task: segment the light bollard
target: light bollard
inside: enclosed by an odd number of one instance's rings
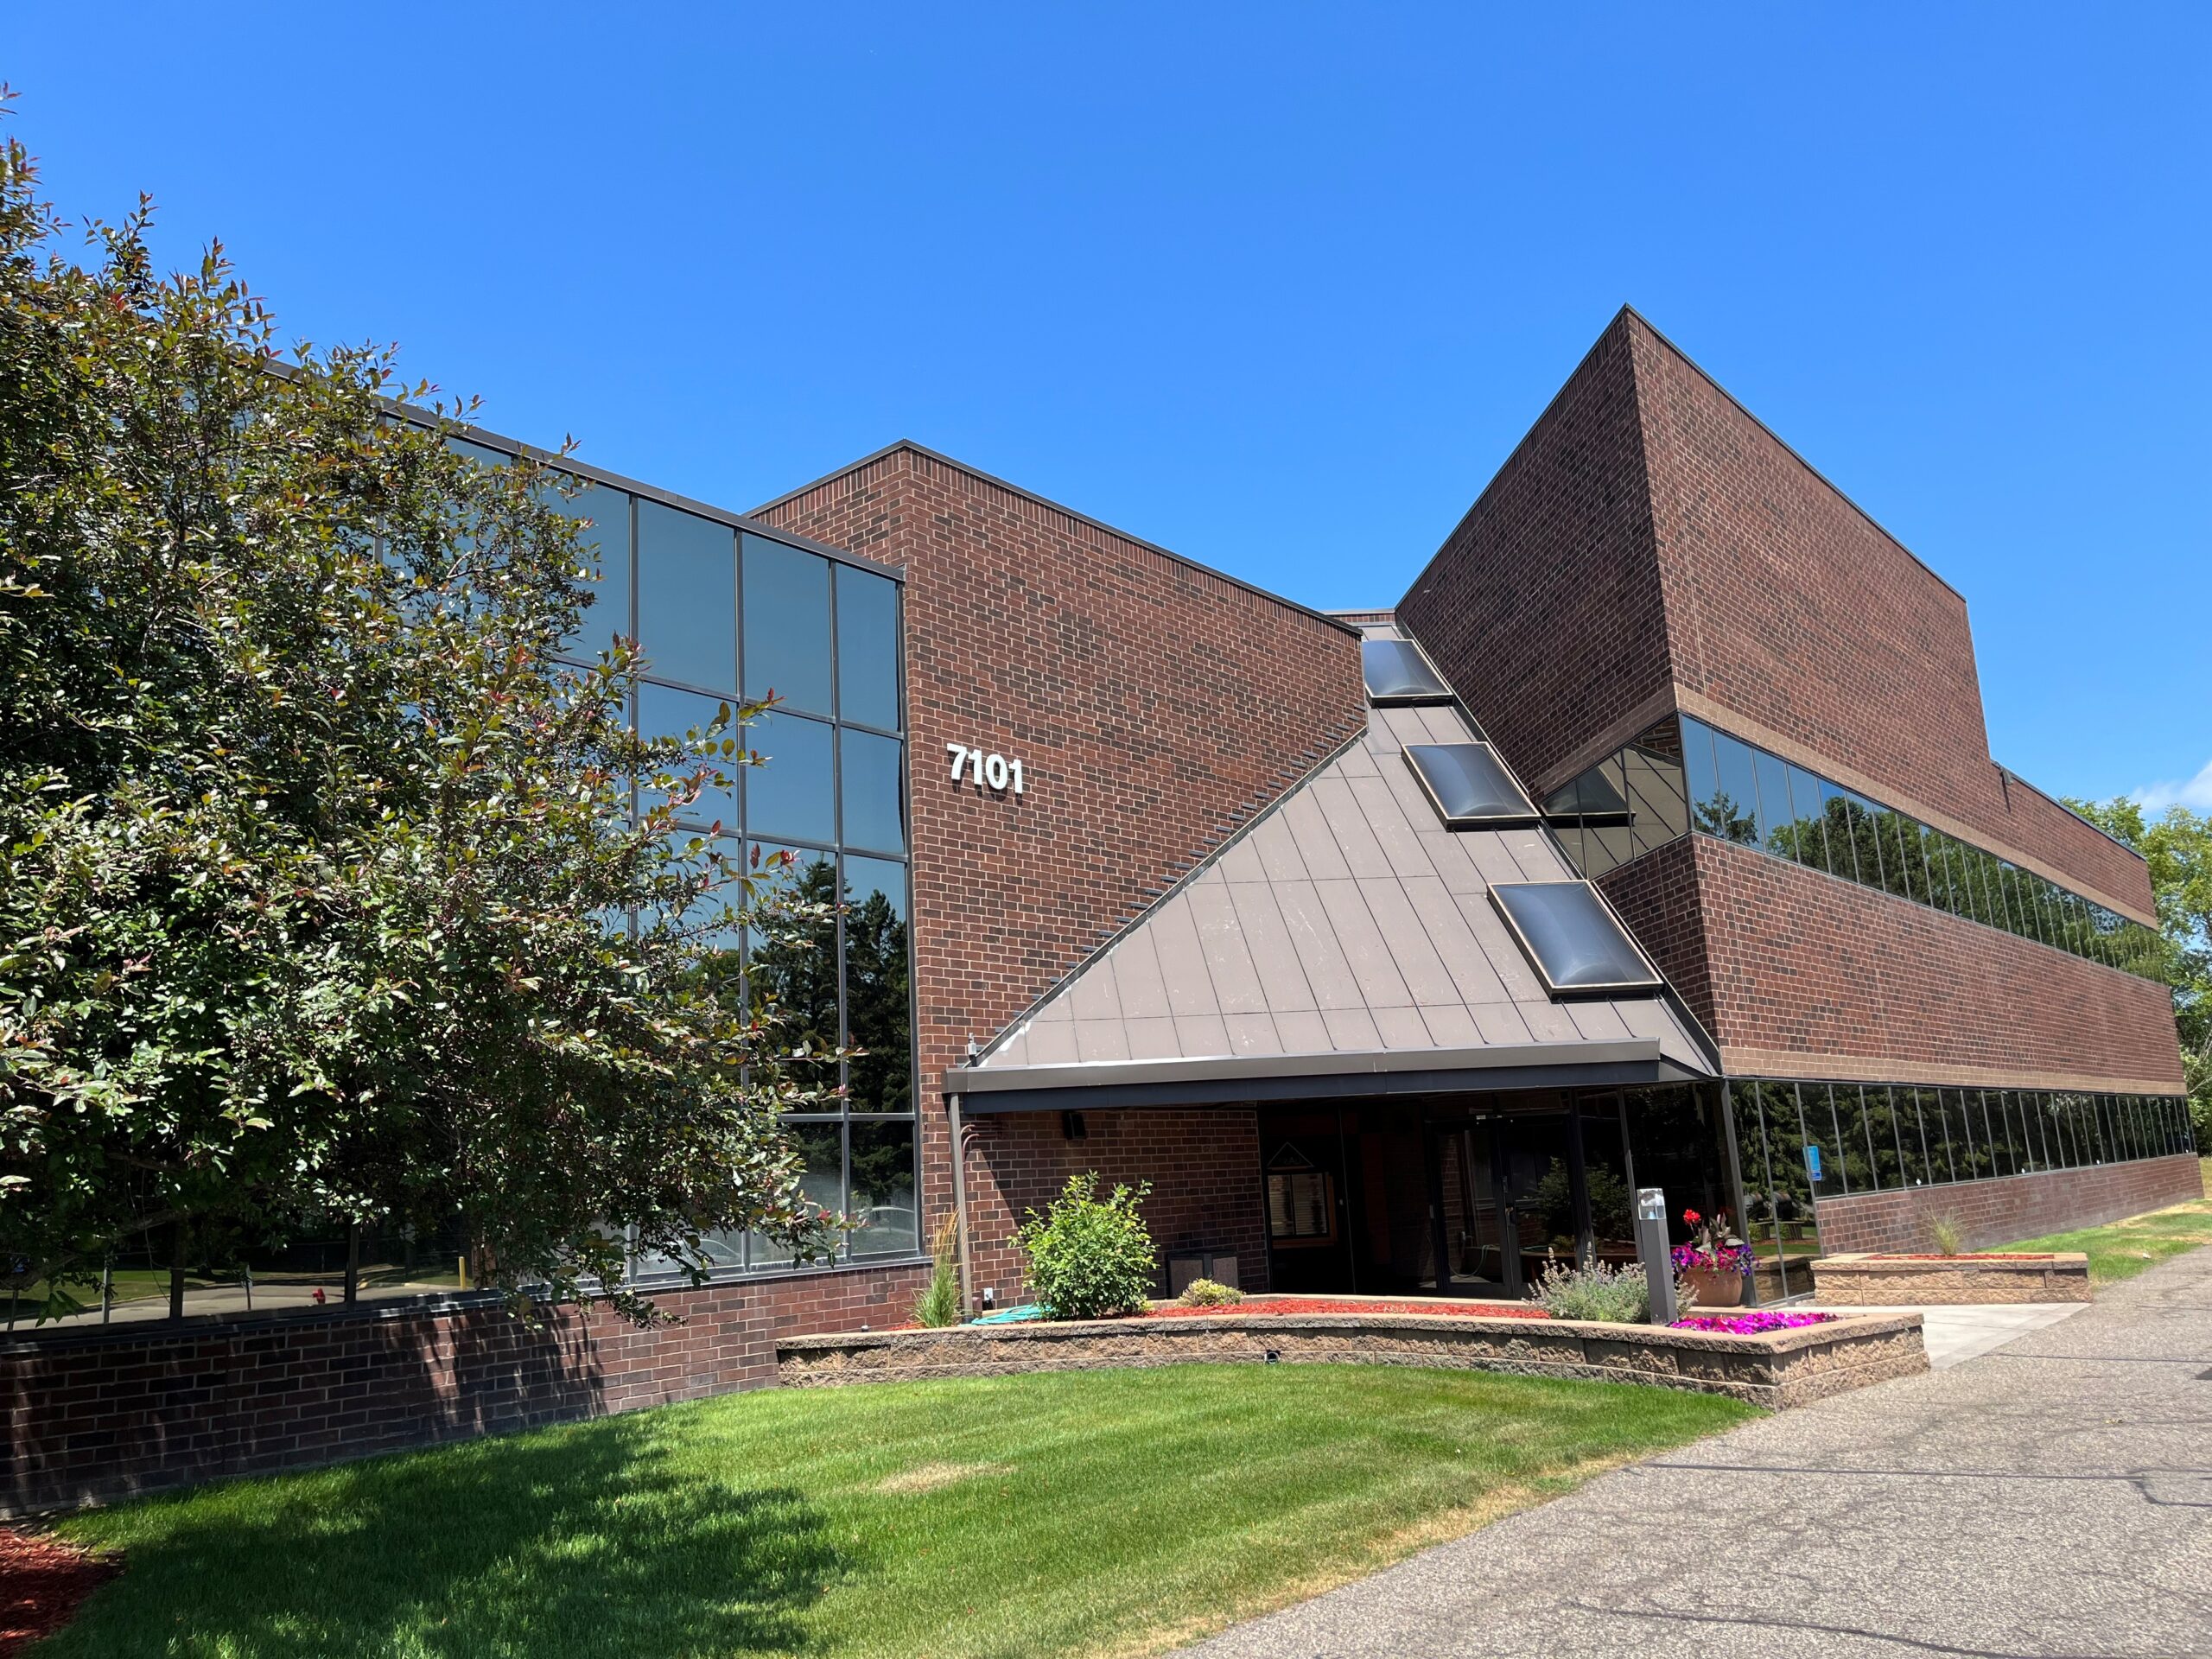
[[[1646,1273],[1649,1296],[1650,1322],[1660,1326],[1672,1324],[1678,1313],[1663,1189],[1640,1188],[1637,1198],[1637,1236],[1639,1256]]]

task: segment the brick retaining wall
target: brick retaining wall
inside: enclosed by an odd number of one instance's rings
[[[262,1473],[774,1384],[779,1337],[827,1325],[903,1321],[928,1270],[907,1267],[830,1272],[666,1293],[656,1300],[687,1322],[641,1330],[605,1312],[566,1308],[537,1331],[483,1302],[382,1303],[315,1313],[90,1328],[0,1343],[0,1396],[9,1431],[5,1460],[0,1463],[0,1515],[68,1507],[226,1476]]]
[[[1815,1209],[1823,1253],[1915,1251],[1930,1249],[1929,1223],[1938,1217],[1953,1217],[1962,1225],[1964,1249],[1987,1249],[2049,1233],[2094,1225],[2205,1196],[2198,1156],[2192,1154],[2093,1167],[1819,1200]]]

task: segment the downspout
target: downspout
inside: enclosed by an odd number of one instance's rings
[[[964,1173],[965,1155],[961,1096],[949,1092],[946,1096],[952,1154],[953,1196],[956,1217],[956,1244],[959,1266],[963,1319],[972,1316],[974,1303]]]

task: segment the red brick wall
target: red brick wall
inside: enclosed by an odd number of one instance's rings
[[[1713,983],[1696,878],[1695,850],[1690,837],[1656,849],[1600,877],[1596,883],[1708,1033],[1714,1029]]]
[[[566,1309],[538,1332],[492,1306],[435,1311],[398,1303],[162,1329],[127,1325],[0,1344],[0,1398],[8,1427],[6,1463],[0,1466],[0,1513],[70,1506],[212,1478],[301,1466],[761,1386],[775,1380],[774,1340],[782,1333],[904,1322],[926,1273],[913,1268],[847,1271],[675,1292],[658,1299],[687,1323],[640,1330],[605,1313]]]
[[[1930,1249],[1928,1224],[1937,1217],[1954,1217],[1963,1226],[1966,1249],[1984,1249],[2110,1221],[2205,1196],[2199,1159],[2189,1154],[1961,1184],[1818,1200],[1815,1205],[1821,1249],[1831,1254],[1850,1251],[1920,1251]]]
[[[1815,1076],[1862,1080],[1979,1083],[2183,1093],[2183,1077],[2168,991],[2144,979],[1706,836],[1687,838],[1707,940],[1712,1028],[1731,1075]]]
[[[1266,1289],[1268,1264],[1262,1220],[1257,1118],[1250,1108],[1084,1112],[1084,1139],[1068,1140],[1059,1113],[1013,1114],[970,1119],[969,1210],[976,1288],[993,1287],[1002,1308],[1030,1299],[1017,1254],[1007,1243],[1026,1209],[1042,1211],[1071,1175],[1096,1170],[1103,1189],[1150,1181],[1154,1188],[1142,1211],[1160,1257],[1162,1288],[1169,1255],[1235,1252],[1243,1289]]]
[[[1637,713],[1668,689],[1667,639],[1627,329],[1619,321],[1607,329],[1397,605],[1396,618],[1418,639],[1509,760],[1534,785],[1548,786],[1593,741],[1620,740],[1651,716]]]
[[[1614,324],[1628,339],[1666,610],[1669,658],[1677,684],[1856,772],[1891,804],[1935,807],[2004,850],[2019,849],[2094,891],[2147,912],[2152,899],[2144,864],[2036,791],[2006,782],[1990,756],[1966,602],[1639,318],[1627,313]]]
[[[909,716],[912,739],[913,896],[925,1210],[933,1216],[949,1207],[950,1164],[938,1077],[961,1059],[969,1037],[986,1043],[1182,874],[1364,723],[1357,637],[1344,628],[910,446],[901,446],[760,510],[763,520],[906,568]],[[956,741],[1023,760],[1028,788],[1017,801],[950,783],[944,744]],[[986,1168],[971,1171],[974,1213],[1006,1209]]]

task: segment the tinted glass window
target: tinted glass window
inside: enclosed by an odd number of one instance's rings
[[[747,834],[829,842],[836,835],[831,726],[794,715],[771,713],[747,728],[747,744],[765,761],[745,771],[746,821]]]
[[[1758,819],[1758,789],[1753,753],[1750,747],[1726,733],[1713,732],[1718,789],[1702,826],[1719,837],[1745,844],[1758,844],[1762,838]]]
[[[1820,795],[1830,871],[1846,880],[1863,880],[1857,865],[1855,847],[1856,835],[1849,792],[1823,779],[1820,784]]]
[[[1790,804],[1786,763],[1762,751],[1753,751],[1755,782],[1758,791],[1758,819],[1762,842],[1768,850],[1787,858],[1797,857],[1793,815]]]
[[[737,748],[742,739],[726,700],[649,682],[640,682],[638,690],[638,729],[642,736],[683,738],[690,758],[684,767],[672,774],[680,779],[695,770],[712,769],[696,799],[677,810],[679,820],[700,823],[719,822],[734,830],[739,823]],[[639,800],[641,810],[651,810],[668,798],[641,783]],[[724,717],[720,732],[712,732],[719,715]]]
[[[1834,873],[1827,842],[1824,803],[1821,782],[1814,774],[1792,765],[1787,770],[1793,817],[1791,856],[1807,866]]]
[[[1713,732],[1702,722],[1686,716],[1681,721],[1686,776],[1693,827],[1708,833],[1720,833],[1719,784],[1714,758]]]
[[[1405,749],[1406,758],[1446,825],[1531,822],[1536,815],[1533,805],[1486,743],[1441,745],[1410,744]]]
[[[772,691],[783,708],[825,715],[832,713],[832,665],[830,614],[830,562],[817,555],[748,533],[744,537],[745,689],[749,698],[766,698]]]
[[[852,1235],[851,1251],[855,1257],[914,1254],[920,1245],[915,1172],[915,1123],[909,1122],[855,1122],[851,1127],[850,1210],[859,1227]]]
[[[1554,991],[1657,988],[1659,979],[1588,885],[1577,882],[1498,884],[1491,888],[1491,899],[1510,923],[1524,950]]]
[[[589,660],[608,646],[614,637],[630,638],[630,499],[626,493],[590,484],[567,498],[549,486],[543,493],[547,504],[578,523],[577,545],[588,597],[576,626],[563,642],[563,652]]]
[[[861,1112],[899,1112],[913,1110],[906,879],[906,867],[886,861],[849,855],[844,860],[846,916],[844,923],[847,1018],[850,1043],[868,1052],[849,1063],[850,1109]]]
[[[803,1161],[802,1187],[809,1204],[834,1214],[846,1210],[843,1175],[844,1124],[836,1121],[793,1121],[785,1125],[785,1132]],[[751,1264],[757,1267],[792,1263],[795,1255],[791,1249],[755,1233],[749,1240]]]
[[[906,845],[901,766],[904,746],[899,740],[847,728],[841,735],[842,839],[846,845],[881,851],[902,852]]]
[[[1895,1106],[1891,1090],[1885,1085],[1868,1085],[1861,1092],[1878,1184],[1883,1190],[1894,1190],[1904,1183]]]
[[[837,629],[839,717],[892,731],[899,728],[900,657],[897,584],[887,578],[840,564],[835,573]]]
[[[1378,703],[1449,701],[1450,690],[1415,646],[1403,640],[1367,639],[1362,645],[1363,670],[1369,698]]]
[[[736,690],[736,575],[734,532],[728,526],[647,499],[638,502],[638,640],[649,672],[726,695]]]

